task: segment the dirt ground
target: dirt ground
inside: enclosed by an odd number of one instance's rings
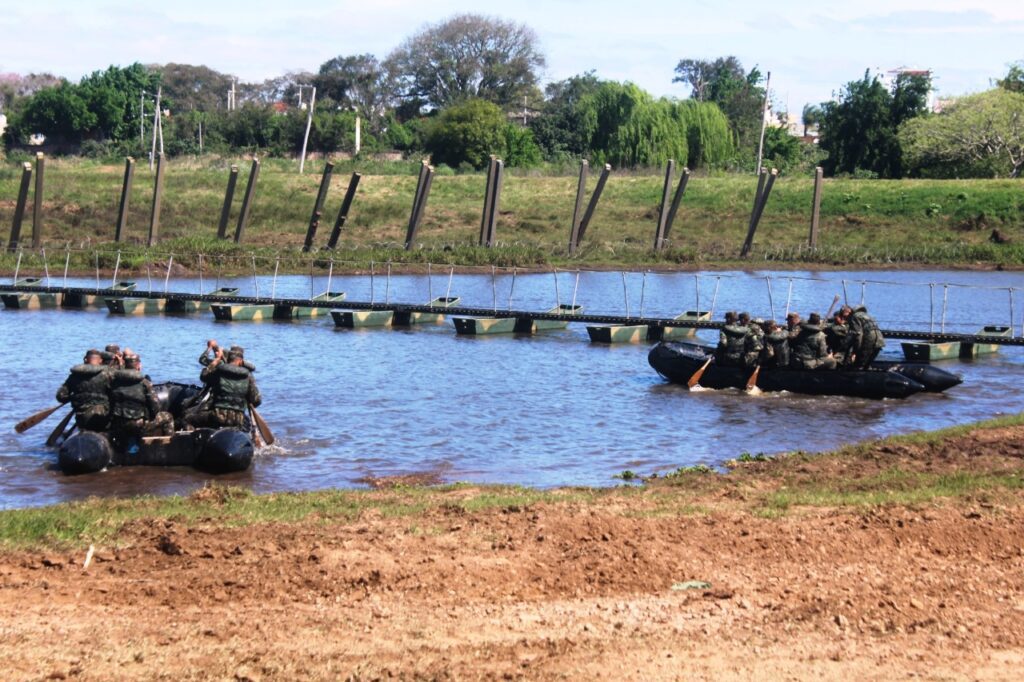
[[[884,445],[859,455],[748,464],[725,476],[694,476],[683,485],[659,485],[603,496],[596,502],[548,503],[467,513],[458,503],[471,489],[446,491],[452,500],[409,518],[366,514],[349,523],[303,522],[236,527],[205,521],[134,520],[121,529],[110,547],[97,547],[88,569],[82,569],[86,551],[0,553],[0,658],[6,680],[59,679],[354,679],[667,679],[764,680],[1021,679],[1024,674],[1024,493],[1012,490],[995,498],[975,495],[911,505],[799,507],[777,515],[756,512],[749,501],[767,490],[781,490],[841,476],[867,481],[896,463],[905,471],[940,473],[1017,472],[1024,456],[1024,426],[970,434],[935,445]]]

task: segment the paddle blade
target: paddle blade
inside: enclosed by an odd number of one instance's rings
[[[751,375],[747,382],[746,387],[746,391],[751,391],[755,389],[758,376],[759,376],[760,366],[757,366]]]
[[[69,422],[74,415],[73,411],[67,414],[58,424],[55,429],[51,432],[46,441],[46,445],[49,447],[53,447],[57,442]]]
[[[18,433],[22,433],[32,427],[44,420],[60,408],[64,406],[62,403],[56,406],[39,412],[19,422],[15,426],[15,431]]]
[[[250,410],[260,435],[267,445],[273,445],[275,438],[272,432],[267,424],[252,405],[250,405]]]
[[[706,369],[710,364],[714,356],[709,356],[705,362],[690,378],[687,383],[688,388],[692,388],[697,385]]]

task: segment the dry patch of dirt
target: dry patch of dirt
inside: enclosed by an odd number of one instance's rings
[[[756,679],[1018,679],[1024,662],[1024,495],[1010,490],[995,503],[966,498],[915,506],[806,508],[772,519],[753,513],[736,491],[759,491],[837,477],[870,477],[895,465],[919,472],[1019,472],[1024,445],[1024,427],[971,434],[933,445],[887,445],[847,457],[798,458],[744,465],[726,477],[693,477],[695,483],[602,495],[594,502],[541,503],[471,512],[458,505],[465,490],[415,516],[390,517],[373,510],[347,523],[304,522],[235,527],[209,521],[140,520],[124,525],[111,547],[97,547],[88,568],[83,568],[86,551],[0,553],[0,654],[6,679]],[[666,500],[705,510],[667,514]]]

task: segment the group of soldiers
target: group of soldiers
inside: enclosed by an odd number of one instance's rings
[[[62,404],[70,402],[74,411],[76,426],[83,431],[109,432],[117,439],[130,439],[148,436],[172,435],[176,427],[188,430],[198,427],[220,427],[248,428],[246,413],[249,406],[258,407],[261,403],[261,397],[253,376],[256,367],[245,360],[243,347],[233,346],[225,352],[210,339],[198,362],[204,366],[199,378],[204,385],[202,392],[190,401],[178,425],[169,411],[163,410],[149,377],[143,374],[141,357],[129,348],[123,350],[116,344],[107,345],[103,351],[91,349],[86,352],[83,362],[71,368],[69,376],[57,392],[56,399]]]
[[[752,370],[757,367],[805,369],[809,370],[842,368],[865,369],[873,362],[884,346],[884,339],[876,323],[863,305],[855,308],[844,306],[824,325],[819,313],[811,313],[804,322],[797,312],[787,314],[785,329],[774,321],[752,320],[748,313],[727,312],[716,352],[716,361],[719,365],[743,367]]]

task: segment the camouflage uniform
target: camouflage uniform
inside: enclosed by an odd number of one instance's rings
[[[875,321],[868,315],[865,306],[860,306],[854,309],[848,321],[848,328],[847,363],[858,368],[867,368],[875,359],[884,346],[884,339]]]
[[[800,326],[800,331],[791,347],[791,364],[794,368],[811,370],[820,369],[835,369],[836,361],[829,356],[824,334],[819,326],[804,322]]]
[[[826,344],[831,353],[841,354],[846,352],[848,341],[848,333],[849,329],[847,325],[834,320],[825,325],[823,329],[826,339]]]
[[[764,349],[762,352],[762,365],[765,367],[784,368],[788,368],[790,363],[789,332],[784,329],[778,329],[764,336]]]
[[[137,436],[170,435],[173,431],[173,417],[167,412],[161,411],[151,383],[140,371],[133,369],[117,369],[111,373],[110,394],[111,429],[116,436]]]
[[[57,391],[56,400],[63,404],[71,402],[77,427],[83,431],[104,431],[107,427],[109,419],[109,405],[108,390],[110,383],[110,375],[107,367],[100,365],[80,364],[74,366],[65,382]]]
[[[228,427],[242,429],[249,429],[246,414],[249,404],[257,408],[261,403],[261,397],[251,372],[245,367],[222,362],[215,365],[209,365],[202,371],[200,378],[210,389],[212,395],[208,405],[190,411],[186,416],[187,423],[195,427],[206,427],[215,428]]]
[[[742,363],[745,347],[745,340],[749,331],[747,326],[738,324],[726,324],[720,331],[719,343],[716,352],[716,363],[723,366],[738,366]]]
[[[764,333],[759,324],[755,322],[751,322],[748,326],[744,342],[742,361],[743,366],[749,369],[752,369],[760,364],[761,353],[764,347],[763,339]]]

